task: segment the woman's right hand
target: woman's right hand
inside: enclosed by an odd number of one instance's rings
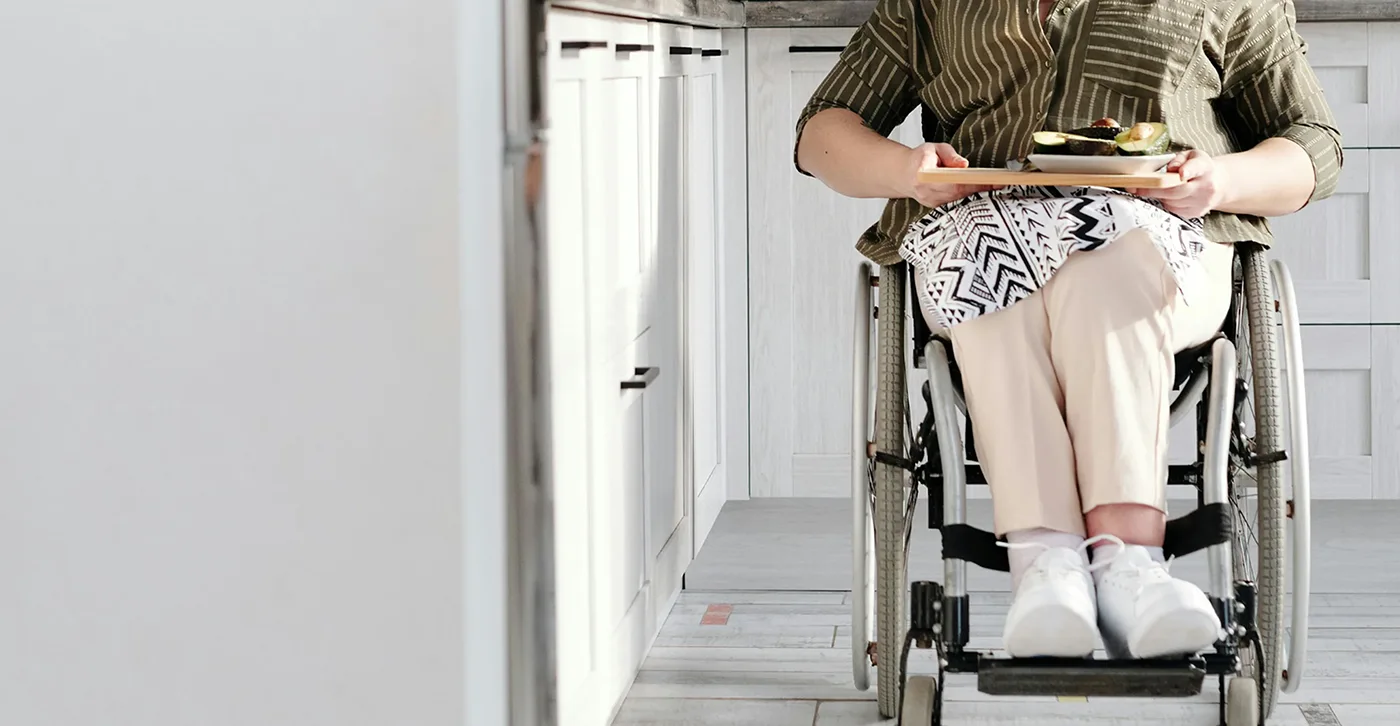
[[[925,207],[934,208],[976,193],[993,190],[998,187],[986,185],[949,184],[926,184],[919,181],[918,174],[921,170],[939,168],[968,168],[969,161],[957,153],[948,143],[925,143],[910,149],[903,177],[906,197],[913,198]]]

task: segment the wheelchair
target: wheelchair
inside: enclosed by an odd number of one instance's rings
[[[1300,330],[1291,277],[1283,262],[1269,262],[1261,245],[1236,245],[1232,301],[1222,329],[1209,343],[1178,354],[1170,419],[1173,425],[1194,415],[1197,446],[1193,463],[1169,466],[1168,484],[1194,487],[1198,507],[1168,523],[1164,552],[1171,557],[1206,550],[1209,570],[1207,592],[1221,620],[1223,636],[1212,651],[1187,657],[1145,660],[1013,658],[969,648],[968,564],[1007,572],[1009,559],[994,535],[967,522],[967,486],[987,483],[979,465],[956,362],[945,333],[929,330],[916,302],[905,308],[912,276],[904,263],[879,268],[863,262],[858,273],[854,365],[852,489],[853,540],[852,653],[855,685],[867,691],[872,668],[877,671],[879,712],[907,726],[941,725],[945,678],[954,674],[976,674],[978,691],[998,695],[1191,697],[1201,694],[1206,676],[1219,679],[1220,724],[1230,726],[1264,724],[1282,692],[1294,692],[1301,681],[1306,655],[1310,576],[1309,461]],[[928,498],[928,527],[940,530],[943,582],[906,582],[910,537],[921,488]],[[905,372],[910,368],[928,371],[920,392],[928,413],[915,429]],[[911,647],[936,650],[937,673],[914,675],[906,671]],[[1291,552],[1292,603],[1286,603],[1285,552]],[[1285,631],[1285,605],[1291,605],[1291,630]],[[906,336],[906,314],[912,321],[912,335]]]

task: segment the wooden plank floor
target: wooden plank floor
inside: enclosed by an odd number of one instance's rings
[[[614,723],[629,726],[708,726],[712,724],[762,724],[768,726],[864,726],[879,723],[873,691],[859,692],[851,683],[848,592],[812,590],[687,590],[681,594]],[[1327,561],[1315,561],[1323,586],[1314,594],[1308,673],[1298,693],[1286,695],[1272,723],[1278,726],[1400,726],[1400,587],[1377,587],[1395,582],[1400,550],[1400,507],[1375,502],[1329,503],[1313,534]],[[996,698],[977,693],[973,676],[952,676],[946,691],[945,723],[954,726],[1150,724],[1216,725],[1218,688],[1211,681],[1199,698],[1175,700]],[[844,502],[792,503],[795,517],[757,520],[739,513],[745,527],[716,528],[719,552],[736,546],[723,540],[738,531],[757,570],[782,571],[782,554],[791,561],[784,582],[827,581],[831,570],[849,566],[849,553],[832,553],[825,560],[802,548],[802,520],[832,521],[822,506],[844,509]],[[988,575],[973,601],[972,646],[996,649],[1009,598],[1001,577]],[[934,666],[927,650],[911,654],[911,672],[931,672]],[[735,560],[732,579],[746,583],[754,576]],[[724,580],[723,571],[711,569],[710,580]],[[809,532],[814,540],[833,534],[817,530]],[[762,520],[775,522],[766,534]],[[765,502],[770,514],[782,511]],[[763,549],[765,536],[773,546]]]

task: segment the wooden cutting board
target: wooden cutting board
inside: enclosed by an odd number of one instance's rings
[[[938,184],[1061,186],[1094,186],[1112,188],[1164,189],[1179,186],[1182,182],[1178,174],[1161,172],[1127,175],[1118,175],[1079,173],[1051,173],[1039,171],[1018,171],[990,168],[969,168],[963,169],[939,168],[919,172],[919,178],[922,183]]]

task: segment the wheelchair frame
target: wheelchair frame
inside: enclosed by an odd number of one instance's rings
[[[992,535],[967,524],[967,485],[986,483],[976,459],[969,421],[966,447],[957,416],[967,410],[946,338],[931,334],[913,303],[914,336],[905,334],[907,268],[904,264],[883,267],[878,278],[869,262],[859,266],[853,381],[853,568],[852,655],[855,686],[867,690],[871,666],[877,666],[879,712],[899,717],[904,725],[940,724],[945,675],[976,672],[980,691],[1004,695],[1183,696],[1199,694],[1205,675],[1219,677],[1221,724],[1264,724],[1276,703],[1278,691],[1293,692],[1301,681],[1305,661],[1310,580],[1310,505],[1307,434],[1300,331],[1291,277],[1282,261],[1268,265],[1264,248],[1243,242],[1236,246],[1233,302],[1221,335],[1187,354],[1191,368],[1178,371],[1170,422],[1174,425],[1195,411],[1199,444],[1195,463],[1169,466],[1168,483],[1196,486],[1199,508],[1168,524],[1168,554],[1208,550],[1209,593],[1227,633],[1213,651],[1187,658],[1142,660],[1014,659],[968,649],[970,614],[966,563],[1006,570],[1005,555]],[[920,485],[929,490],[929,525],[943,534],[944,582],[906,582],[909,528]],[[912,336],[914,366],[929,371],[922,392],[929,409],[916,434],[909,420],[905,370]],[[1292,632],[1283,669],[1284,521],[1292,521]],[[1242,500],[1250,470],[1254,470],[1259,572],[1246,569],[1254,546],[1236,524],[1250,525]],[[910,677],[905,671],[910,647],[937,649],[939,673]],[[1284,504],[1283,462],[1291,464],[1293,497]],[[1283,442],[1281,407],[1288,405],[1292,438]],[[1282,314],[1283,362],[1278,359],[1276,312]],[[872,308],[871,287],[879,287],[880,306]],[[1286,361],[1287,391],[1277,385]],[[1237,343],[1248,346],[1237,359]]]

